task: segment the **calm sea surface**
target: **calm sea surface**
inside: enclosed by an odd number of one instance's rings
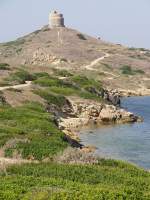
[[[122,107],[134,113],[143,117],[145,122],[139,123],[119,125],[111,125],[99,127],[94,127],[84,130],[80,131],[81,135],[80,136],[82,143],[86,145],[93,145],[97,147],[96,153],[102,156],[109,158],[125,160],[136,164],[147,169],[150,169],[150,97],[132,97],[128,98],[124,98],[122,101]]]

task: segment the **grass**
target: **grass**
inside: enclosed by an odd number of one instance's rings
[[[20,69],[14,73],[11,74],[9,78],[8,77],[6,81],[9,82],[10,85],[12,83],[15,82],[15,84],[23,84],[27,81],[31,81],[35,79],[36,77],[28,72],[28,71],[21,69]]]
[[[43,87],[59,86],[61,86],[62,82],[62,81],[57,78],[51,77],[42,77],[38,78],[38,79],[34,81],[34,83],[39,85]]]
[[[78,90],[72,88],[66,87],[60,87],[54,86],[50,88],[50,92],[51,91],[54,93],[66,96],[77,95],[78,94]]]
[[[54,73],[56,76],[67,77],[73,76],[73,74],[66,70],[63,70],[53,69]]]
[[[22,84],[23,84],[27,81],[35,81],[35,83],[40,84],[38,85],[45,86],[43,85],[47,86],[48,83],[44,83],[44,82],[49,81],[53,79],[53,80],[57,80],[54,78],[50,77],[50,75],[49,74],[45,72],[33,73],[33,74],[23,69],[24,68],[23,64],[20,69],[19,69],[15,72],[11,74],[10,74],[9,78],[8,78],[4,80],[4,85]],[[37,80],[37,83],[36,81],[34,80]],[[54,83],[53,81],[52,85]]]
[[[132,66],[125,65],[120,68],[122,74],[127,75],[133,75],[140,74],[144,74],[146,73],[142,70],[138,69],[135,70],[130,67]]]
[[[24,44],[25,43],[25,39],[18,39],[16,40],[5,43],[4,42],[4,46],[19,46]]]
[[[76,76],[71,76],[66,78],[68,79],[62,80],[58,79],[57,77],[53,77],[49,76],[41,77],[34,81],[35,84],[41,86],[41,87],[45,87],[47,88],[44,92],[44,90],[39,91],[41,90],[36,91],[36,95],[37,94],[49,101],[49,97],[47,97],[55,94],[56,98],[58,96],[56,95],[69,96],[78,96],[82,98],[88,99],[92,99],[97,101],[101,101],[102,99],[95,94],[90,91],[90,88],[94,88],[99,91],[103,90],[102,89],[102,87],[101,83],[93,79],[88,79],[87,77],[78,75]]]
[[[133,71],[136,73],[140,74],[144,74],[146,73],[142,70],[138,69]]]
[[[61,107],[65,104],[66,100],[66,98],[64,96],[52,93],[51,91],[42,89],[40,90],[39,88],[38,90],[34,90],[34,93],[38,95],[46,100],[48,104],[53,104],[58,106]]]
[[[2,146],[8,141],[15,138],[19,138],[28,139],[29,142],[25,143],[19,142],[15,146],[7,148],[6,151],[7,155],[16,150],[21,154],[23,158],[27,158],[31,156],[35,158],[40,160],[46,157],[51,157],[58,152],[63,150],[68,144],[64,141],[62,132],[58,130],[53,121],[52,116],[46,112],[44,107],[42,105],[35,103],[28,103],[21,107],[16,108],[12,108],[9,106],[1,106],[0,109],[0,145]]]
[[[0,70],[10,70],[9,66],[11,66],[7,63],[0,63]]]
[[[37,79],[42,77],[46,77],[49,78],[51,76],[46,72],[37,72],[39,73],[34,73],[34,75],[36,78]]]
[[[102,85],[100,82],[93,79],[90,79],[85,76],[81,75],[76,75],[72,77],[71,76],[71,80],[76,84],[77,84],[78,87],[86,88],[91,87],[95,87],[96,89],[100,89],[101,91]]]
[[[150,199],[150,195],[149,191],[150,187],[150,177],[149,173],[135,167],[129,164],[124,164],[126,163],[110,160],[99,160],[99,163],[94,165],[78,165],[58,164],[54,163],[38,164],[27,164],[20,166],[14,166],[7,169],[7,175],[2,174],[1,178],[0,187],[1,192],[0,195],[0,199],[5,200],[3,199],[19,200],[17,199],[28,200],[32,199],[35,200],[65,200],[63,199],[70,200],[114,200],[146,200]]]

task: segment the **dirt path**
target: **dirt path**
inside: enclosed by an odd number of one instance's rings
[[[104,56],[94,60],[95,61],[93,61],[88,65],[84,66],[84,68],[88,69],[86,70],[91,70],[92,71],[97,69],[92,68],[101,61],[105,59],[106,58],[110,57],[110,54],[106,53]],[[110,75],[114,77],[120,77],[112,73],[106,71],[102,71],[102,69],[100,72]],[[112,77],[111,79],[113,79]]]
[[[21,84],[12,86],[8,86],[0,87],[0,91],[6,90],[7,89],[12,89],[10,88],[15,89],[19,89],[23,88],[28,87],[31,85],[32,81],[26,81],[25,84]]]
[[[97,59],[96,59],[93,61],[88,65],[87,65],[83,67],[89,70],[94,70],[93,67],[101,61],[104,60],[104,59],[109,57],[110,56],[107,52],[105,55]]]

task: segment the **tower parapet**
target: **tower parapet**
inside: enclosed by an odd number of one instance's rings
[[[64,23],[64,19],[63,14],[59,13],[56,11],[52,11],[49,16],[49,26],[50,28],[65,27]]]

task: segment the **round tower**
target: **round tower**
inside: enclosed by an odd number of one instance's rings
[[[52,28],[61,27],[65,27],[64,23],[64,19],[63,14],[61,14],[56,11],[52,11],[49,16],[49,27]]]

